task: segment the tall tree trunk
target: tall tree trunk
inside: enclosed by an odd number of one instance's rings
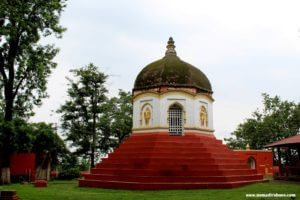
[[[91,147],[91,157],[90,155],[91,159],[91,168],[94,168],[95,166],[95,151],[94,147]]]
[[[6,146],[4,146],[3,155],[2,167],[1,172],[1,183],[4,184],[9,184],[11,183],[10,174],[10,158],[11,152],[10,154]]]
[[[9,184],[11,183],[10,174],[10,156],[11,156],[13,152],[11,141],[12,133],[10,127],[7,127],[6,132],[5,130],[4,140],[3,145],[4,143],[3,150],[3,158],[1,182],[4,184]],[[5,89],[5,114],[4,118],[6,122],[11,122],[13,118],[13,103],[14,99],[13,90],[13,81],[9,80],[4,89]]]
[[[12,154],[12,152],[10,144],[10,140],[12,133],[10,128],[6,128],[8,129],[5,129],[5,132],[3,144],[3,153],[2,170],[1,183],[5,184],[9,184],[11,183],[10,176],[10,158]]]
[[[4,184],[9,184],[11,183],[10,174],[10,158],[12,154],[12,150],[11,148],[10,141],[11,133],[8,131],[7,131],[4,137],[3,154],[3,158],[2,167],[1,172],[2,170],[1,183]]]
[[[96,140],[96,126],[95,122],[96,123],[95,115],[94,113],[93,120],[93,128],[92,132],[93,132],[92,138],[91,151],[91,168],[94,168],[95,166],[95,148],[96,144],[95,146]]]
[[[13,81],[9,80],[7,84],[6,83],[4,90],[5,88],[5,120],[8,121],[12,121],[13,117],[13,104],[14,100],[13,87]]]
[[[8,77],[5,72],[4,69],[5,66],[3,61],[2,64],[2,69],[3,69],[1,73],[4,80],[4,85],[5,107],[5,111],[4,120],[7,122],[11,122],[13,118],[13,107],[15,95],[14,92],[14,86],[15,72],[14,65],[15,59],[17,52],[17,47],[19,40],[18,36],[16,39],[11,40],[10,44],[10,48],[8,54],[6,67],[8,68]],[[3,149],[3,158],[1,182],[3,183],[7,183],[7,184],[11,183],[10,176],[10,156],[11,156],[13,152],[12,143],[11,145],[12,130],[8,127],[4,134]]]
[[[51,160],[49,156],[49,159],[46,170],[46,180],[49,181],[50,181],[51,177],[50,175],[51,173]]]
[[[9,184],[11,183],[10,176],[10,168],[8,167],[4,168],[6,167],[2,167],[1,173],[2,171],[1,178],[1,183],[4,184]]]
[[[94,168],[95,166],[95,148],[96,144],[95,146],[96,142],[96,116],[95,109],[94,109],[97,105],[98,104],[94,105],[93,106],[93,120],[92,135],[91,153],[91,168]],[[94,103],[94,100],[93,101]]]

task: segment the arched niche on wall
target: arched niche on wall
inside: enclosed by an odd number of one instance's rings
[[[206,107],[202,105],[200,108],[200,126],[206,128],[208,127],[208,114],[207,109]]]
[[[143,105],[140,110],[140,127],[148,127],[152,126],[153,116],[153,112],[152,105],[150,103],[147,103],[143,104]]]
[[[255,158],[251,156],[251,157],[248,158],[247,161],[248,166],[252,169],[256,169],[256,159]]]

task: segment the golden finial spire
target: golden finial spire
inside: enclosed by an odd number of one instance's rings
[[[173,38],[171,37],[170,37],[167,45],[167,49],[165,54],[168,55],[176,55],[175,47]]]
[[[250,147],[249,142],[246,146],[246,150],[250,150]]]

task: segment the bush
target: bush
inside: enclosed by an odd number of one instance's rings
[[[80,159],[82,160],[79,162],[78,157],[75,155],[71,153],[68,153],[63,156],[61,161],[59,165],[59,172],[58,179],[63,180],[70,180],[75,179],[80,177],[80,173],[81,171],[85,171],[89,169],[89,164],[88,160],[84,159]]]
[[[58,178],[58,179],[63,180],[70,180],[74,179],[79,178],[80,174],[80,171],[78,167],[76,165],[75,167],[67,169],[64,170],[59,173]]]

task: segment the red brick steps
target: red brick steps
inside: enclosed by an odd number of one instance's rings
[[[82,179],[79,180],[79,186],[88,187],[95,187],[121,189],[152,190],[169,189],[190,189],[213,188],[232,188],[263,181],[262,175],[257,174],[255,170],[251,170],[246,163],[238,158],[227,146],[222,144],[222,141],[217,140],[213,137],[202,134],[187,133],[183,136],[171,136],[166,133],[144,133],[142,134],[136,134],[132,135],[124,142],[111,154],[93,169],[91,169],[90,174],[84,174]]]
[[[262,178],[261,175],[244,175],[222,176],[130,176],[126,175],[122,176],[117,175],[99,174],[90,174],[85,176],[86,179],[91,180],[96,180],[113,181],[134,182],[144,182],[148,183],[151,182],[162,183],[179,182],[183,183],[200,182],[227,182],[242,181],[246,178],[249,180],[258,180]]]
[[[247,165],[241,164],[224,164],[220,165],[216,164],[194,164],[194,163],[189,165],[183,164],[178,164],[174,165],[169,163],[164,165],[157,163],[153,163],[145,165],[146,164],[135,165],[124,163],[115,163],[111,162],[109,163],[101,163],[101,165],[97,164],[97,169],[106,169],[110,168],[121,169],[135,168],[133,169],[142,169],[146,167],[152,169],[169,169],[180,170],[178,169],[185,170],[192,170],[190,169],[199,170],[208,170],[206,169],[214,170],[221,169],[219,170],[226,169],[249,169]]]
[[[145,157],[139,158],[141,157],[133,158],[109,158],[109,160],[105,160],[102,162],[108,163],[106,162],[128,163],[128,164],[132,163],[133,165],[136,163],[145,163],[149,164],[153,163],[166,164],[173,164],[175,165],[179,163],[183,163],[186,165],[194,164],[196,163],[200,165],[201,164],[214,164],[221,163],[226,164],[224,163],[231,164],[242,164],[243,162],[244,161],[232,158],[191,158],[193,157],[185,158],[179,158],[175,156],[173,157],[175,158],[169,158],[171,157],[166,158],[160,157],[149,158]]]
[[[208,182],[202,183],[204,182],[196,183],[151,183],[129,182],[107,181],[90,180],[86,180],[84,181],[80,180],[79,185],[79,186],[84,187],[95,187],[112,189],[119,189],[140,190],[161,190],[178,189],[182,190],[183,189],[224,189],[234,188],[254,183],[261,182],[265,182],[262,180],[245,181],[229,182],[216,183],[214,182]]]
[[[174,170],[166,169],[162,170],[148,169],[99,169],[95,168],[97,169],[91,169],[91,174],[108,174],[125,175],[129,175],[144,176],[142,175],[149,176],[190,176],[188,175],[195,176],[208,176],[235,175],[242,175],[255,174],[256,172],[255,170],[245,169],[247,170],[242,169],[232,170],[233,169],[219,170]]]

